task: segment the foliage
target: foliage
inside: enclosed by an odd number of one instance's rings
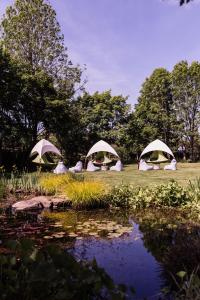
[[[82,176],[78,174],[79,175],[69,172],[66,174],[61,174],[57,175],[53,174],[42,174],[39,181],[41,187],[49,194],[57,194],[62,193],[65,188],[68,184],[72,183],[75,181],[82,181],[83,179],[83,177]]]
[[[27,161],[27,157],[30,150],[37,141],[38,133],[44,132],[47,138],[51,133],[56,136],[57,140],[63,147],[66,153],[67,146],[65,144],[68,136],[68,148],[71,140],[76,140],[74,128],[81,128],[78,124],[77,114],[72,107],[71,100],[74,96],[77,90],[81,89],[80,83],[82,71],[79,67],[73,65],[68,56],[67,51],[64,45],[64,38],[60,30],[60,26],[56,19],[56,13],[48,2],[41,0],[16,0],[13,5],[8,7],[2,21],[1,26],[2,37],[0,53],[0,81],[2,85],[0,101],[0,120],[1,125],[0,132],[0,160],[1,158],[1,149],[8,152],[17,151],[22,154],[23,166]]]
[[[66,196],[70,199],[72,203],[72,207],[77,208],[93,208],[105,206],[106,204],[108,205],[109,204],[105,202],[106,194],[106,189],[105,184],[101,183],[102,182],[89,181],[86,181],[82,182],[73,182],[66,186],[64,190],[66,194]]]
[[[0,155],[2,150],[9,152],[13,151],[18,152],[23,152],[21,159],[25,162],[27,158],[27,153],[36,141],[38,130],[42,128],[43,120],[47,118],[48,114],[47,108],[49,107],[49,103],[56,97],[56,92],[53,86],[52,79],[46,75],[43,71],[38,72],[34,75],[19,67],[10,57],[2,47],[0,47],[0,80],[1,84],[0,111],[0,119],[1,123],[0,132]]]
[[[173,207],[185,205],[190,199],[190,198],[187,191],[182,186],[178,185],[176,181],[172,181],[167,184],[165,184],[158,186],[155,192],[156,203],[161,206],[169,206]]]
[[[85,93],[77,99],[76,105],[80,113],[80,119],[84,132],[87,148],[81,150],[85,152],[88,151],[88,147],[93,144],[100,139],[104,139],[110,143],[119,144],[125,133],[123,128],[126,127],[127,119],[129,115],[130,111],[130,105],[127,104],[127,97],[123,97],[122,95],[116,96],[112,96],[111,92],[110,90],[102,93],[97,92],[92,95]]]
[[[178,280],[173,276],[173,277],[178,288],[178,292],[175,293],[174,298],[176,300],[182,300],[199,299],[200,291],[200,279],[198,275],[199,267],[198,267],[189,275],[183,271],[178,272],[177,274]],[[180,283],[177,281],[181,281]]]
[[[185,205],[191,199],[188,193],[184,188],[179,185],[174,181],[170,181],[169,183],[155,186],[151,187],[135,188],[130,185],[130,186],[122,184],[121,186],[115,187],[112,190],[110,194],[110,200],[113,206],[125,207],[129,207],[135,209],[141,209],[151,207],[176,207]]]
[[[200,178],[198,177],[197,179],[193,181],[189,181],[188,190],[188,192],[190,196],[191,201],[188,202],[186,206],[189,212],[188,211],[189,216],[193,219],[200,220]]]
[[[159,68],[154,70],[150,77],[146,79],[142,86],[139,98],[135,108],[135,112],[133,113],[132,118],[136,119],[136,124],[132,121],[132,126],[137,127],[137,140],[135,143],[137,144],[137,148],[141,151],[143,147],[153,140],[159,138],[168,144],[173,145],[173,141],[176,137],[177,129],[177,125],[176,121],[175,112],[173,109],[173,101],[171,89],[171,83],[170,74],[167,70],[163,68]]]
[[[97,266],[96,261],[90,263],[82,262],[78,262],[69,254],[65,251],[55,246],[50,246],[40,249],[36,249],[30,240],[22,240],[20,243],[16,241],[9,241],[8,246],[12,252],[8,255],[0,255],[1,279],[0,287],[1,299],[19,299],[23,300],[28,299],[36,300],[50,299],[48,300],[61,299],[125,299],[125,295],[122,288],[116,286],[108,275],[104,271]]]
[[[113,207],[117,207],[128,208],[130,205],[130,200],[135,191],[135,190],[131,185],[125,184],[122,183],[121,185],[113,187],[113,188],[111,191],[109,197],[110,195],[108,202],[109,200],[110,205],[115,206]]]
[[[182,131],[181,133],[182,141],[189,144],[189,148],[191,155],[191,159],[193,162],[194,158],[195,145],[198,141],[199,135],[198,130],[200,122],[199,118],[200,106],[200,62],[193,62],[190,66],[187,61],[182,61],[174,66],[174,68],[171,74],[172,82],[172,90],[174,102],[174,108],[175,106],[177,120],[182,124]]]
[[[61,32],[59,23],[56,18],[56,13],[50,4],[43,0],[16,0],[13,5],[8,7],[2,21],[2,38],[5,47],[16,61],[18,61],[20,65],[26,65],[30,69],[30,73],[34,74],[42,70],[52,78],[53,78],[55,84],[60,88],[71,94],[75,82],[79,82],[81,72],[78,67],[73,66],[67,55],[67,50],[64,45],[64,37]]]
[[[20,111],[21,102],[20,98],[21,90],[21,78],[17,73],[17,69],[16,65],[11,62],[10,57],[3,49],[2,45],[0,45],[0,87],[1,85],[0,94],[0,164],[2,159],[2,148],[8,147],[10,146],[15,147],[16,144],[20,145],[21,139],[20,133],[24,130],[25,134],[27,133],[23,125],[23,122],[21,118]]]

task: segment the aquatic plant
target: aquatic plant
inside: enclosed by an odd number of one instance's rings
[[[57,246],[52,245],[44,248],[38,249],[34,247],[34,243],[29,240],[22,240],[20,243],[16,241],[11,241],[7,243],[7,255],[0,254],[0,259],[1,277],[0,292],[2,300],[15,299],[23,300],[28,299],[36,300],[37,299],[43,300],[66,299],[81,299],[85,300],[94,299],[125,299],[124,287],[114,284],[112,280],[103,269],[99,268],[95,260],[88,262],[76,261],[73,256]]]
[[[108,201],[107,203],[106,200],[107,189],[104,183],[95,181],[84,181],[82,182],[72,182],[65,187],[64,192],[66,195],[71,200],[73,209],[74,208],[93,208],[100,207],[108,205]]]
[[[54,212],[44,211],[42,215],[43,218],[47,221],[53,221],[57,223],[57,222],[61,223],[63,228],[68,229],[75,226],[77,221],[77,215],[75,210],[69,210],[66,212]]]
[[[124,225],[123,222],[114,221],[111,217],[105,217],[105,212],[102,214],[100,219],[91,212],[92,218],[90,216],[87,211],[85,215],[82,213],[79,219],[79,213],[74,210],[70,210],[66,212],[56,212],[51,213],[47,211],[43,213],[43,218],[47,221],[53,221],[54,223],[50,225],[52,227],[56,229],[63,228],[61,229],[66,231],[62,232],[69,237],[76,237],[81,240],[85,236],[92,236],[98,238],[102,237],[106,237],[110,239],[119,237],[126,233],[130,233],[133,229],[133,226],[126,222]],[[56,235],[54,234],[46,237],[50,239]],[[102,217],[103,214],[103,219]]]

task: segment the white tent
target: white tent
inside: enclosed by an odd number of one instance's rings
[[[158,139],[156,139],[156,140],[152,142],[145,148],[140,156],[140,158],[147,153],[155,151],[160,151],[170,154],[173,158],[174,156],[174,155],[168,146],[163,142]]]
[[[51,152],[59,155],[60,157],[61,155],[61,154],[59,150],[51,143],[48,141],[44,139],[43,139],[39,141],[33,148],[31,152],[30,156],[32,156],[37,153],[38,153],[39,158],[41,159],[43,155],[47,152]]]
[[[100,140],[100,141],[93,145],[91,149],[89,151],[86,157],[88,157],[93,154],[99,152],[107,152],[112,154],[118,157],[119,157],[119,156],[115,150],[106,142],[102,140]]]

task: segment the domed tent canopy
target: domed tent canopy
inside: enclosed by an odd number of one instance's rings
[[[140,158],[146,154],[150,152],[154,152],[157,151],[159,152],[158,155],[159,157],[160,152],[162,152],[166,153],[172,156],[173,158],[174,156],[174,155],[168,146],[163,142],[158,139],[152,142],[145,148],[140,156]]]
[[[60,157],[61,155],[61,154],[59,150],[51,143],[48,141],[44,139],[43,139],[39,141],[33,148],[31,152],[30,156],[32,156],[37,153],[38,153],[38,154],[40,158],[47,152],[51,152],[59,155]]]
[[[49,164],[49,161],[48,163],[47,159],[44,154],[48,152],[54,153],[60,156],[61,156],[61,154],[59,150],[51,143],[48,141],[44,139],[42,139],[34,146],[31,152],[30,157],[35,156],[33,155],[37,154],[36,158],[32,161],[39,164]]]
[[[93,145],[91,149],[89,151],[86,157],[88,157],[95,153],[100,152],[107,152],[113,154],[115,156],[119,157],[119,156],[115,150],[106,142],[102,140],[100,140],[100,141]]]

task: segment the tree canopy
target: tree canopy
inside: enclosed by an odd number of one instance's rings
[[[144,146],[146,144],[157,138],[159,138],[168,144],[170,142],[172,145],[175,138],[176,129],[175,131],[176,121],[173,109],[173,100],[172,96],[170,74],[165,68],[155,69],[150,77],[146,79],[142,87],[138,101],[138,103],[135,108],[134,118],[136,118],[138,125],[139,133],[140,131],[138,145]]]
[[[48,75],[52,77],[56,85],[66,91],[71,95],[74,91],[74,85],[79,82],[80,84],[81,70],[78,66],[74,66],[68,56],[66,47],[64,45],[64,37],[61,31],[60,26],[56,18],[56,13],[49,3],[43,0],[16,0],[13,5],[8,7],[1,23],[2,37],[4,46],[15,60],[19,62],[19,64],[24,65],[28,68],[30,72],[34,74],[42,70]]]

